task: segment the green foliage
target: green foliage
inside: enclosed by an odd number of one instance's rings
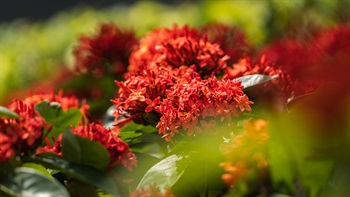
[[[83,114],[78,110],[80,109],[68,109],[67,111],[63,111],[61,107],[58,105],[45,101],[43,101],[35,106],[35,110],[39,112],[40,115],[44,118],[46,122],[50,123],[53,126],[47,135],[48,139],[52,141],[52,137],[56,138],[57,140],[58,135],[62,133],[65,129],[71,126],[77,126],[79,122],[80,122],[85,118]]]
[[[162,192],[166,191],[166,189],[171,188],[179,179],[181,177],[188,166],[190,159],[189,155],[171,155],[162,160],[156,164],[146,172],[146,173],[139,184],[137,188],[147,188],[151,185],[153,184],[157,185]]]
[[[0,107],[0,117],[9,118],[19,118],[19,115],[16,113],[12,111],[5,107],[1,106]]]
[[[104,146],[96,141],[90,140],[74,134],[70,130],[66,130],[63,134],[62,143],[62,152],[63,158],[69,161],[94,167],[98,169],[102,170],[106,169],[109,164],[110,160],[109,152],[107,150]]]
[[[119,192],[114,181],[111,176],[105,173],[104,172],[93,167],[68,161],[62,158],[58,157],[47,156],[43,155],[38,157],[27,158],[28,161],[39,163],[48,168],[55,169],[59,170],[64,173],[68,176],[81,182],[94,186],[103,190],[104,191],[116,196],[120,196]]]
[[[65,187],[55,180],[49,178],[38,171],[32,168],[21,167],[16,169],[12,172],[5,176],[0,177],[0,190],[8,196],[38,196],[59,197],[70,197]]]

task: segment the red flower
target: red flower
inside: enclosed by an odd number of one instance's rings
[[[218,44],[209,43],[206,38],[201,36],[196,30],[185,26],[181,28],[174,26],[173,29],[155,29],[144,38],[140,40],[138,47],[132,53],[130,57],[130,65],[128,69],[132,73],[141,73],[145,64],[147,69],[156,69],[160,66],[170,66],[173,68],[178,68],[182,66],[187,66],[189,67],[194,66],[195,71],[201,74],[203,78],[210,76],[213,72],[217,74],[221,72],[226,66],[226,62],[229,58],[220,48]]]
[[[84,99],[80,105],[79,104],[79,100],[74,97],[75,96],[67,97],[63,96],[63,92],[61,90],[57,95],[53,93],[49,94],[39,94],[33,95],[24,99],[23,102],[28,105],[34,105],[38,104],[43,101],[47,101],[51,103],[55,103],[59,104],[63,111],[73,108],[79,109],[84,115],[88,115],[89,106]],[[10,108],[11,106],[13,104],[10,104]]]
[[[4,118],[0,118],[0,129],[3,134],[7,135],[10,139],[12,144],[12,148],[15,150],[18,155],[23,154],[27,154],[33,151],[40,145],[42,141],[43,133],[44,129],[49,129],[49,126],[39,114],[39,113],[34,110],[34,104],[27,104],[20,100],[16,100],[9,105],[9,109],[15,112],[20,116],[18,119]]]
[[[6,135],[2,133],[0,133],[0,165],[6,162],[11,159],[14,155],[14,152],[12,148],[12,142],[10,138]]]
[[[221,49],[230,57],[229,64],[235,63],[245,55],[251,54],[253,48],[248,42],[245,37],[245,35],[239,28],[219,23],[210,23],[200,28],[200,32],[207,35],[210,42],[219,44]]]
[[[119,138],[119,132],[118,128],[107,129],[100,124],[91,123],[85,126],[81,125],[71,129],[73,133],[86,138],[97,141],[103,145],[109,151],[110,157],[110,163],[109,168],[116,165],[121,164],[131,170],[132,167],[137,165],[136,157],[130,150],[128,145]],[[41,150],[43,152],[54,152],[60,155],[62,146],[61,142],[62,138],[62,134],[61,133],[58,139],[53,146],[48,145]]]
[[[99,77],[106,73],[111,73],[115,76],[121,76],[126,70],[128,63],[129,56],[133,47],[137,42],[137,40],[133,32],[129,30],[124,30],[112,23],[105,23],[100,25],[98,34],[93,36],[82,36],[78,45],[74,50],[74,54],[76,58],[76,70],[80,72],[86,73],[90,73],[98,77]]]
[[[164,138],[168,140],[177,133],[182,130],[187,131],[187,135],[191,135],[195,132],[201,133],[207,131],[209,131],[218,124],[225,122],[231,122],[233,117],[236,117],[244,111],[251,111],[250,104],[253,104],[243,92],[240,83],[231,81],[226,77],[220,80],[213,76],[203,81],[198,74],[192,80],[184,79],[179,81],[167,91],[167,96],[156,110],[161,115],[160,120],[157,126],[159,133],[162,133]]]

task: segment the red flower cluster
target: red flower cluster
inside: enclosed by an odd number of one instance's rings
[[[12,148],[12,142],[9,136],[5,134],[1,133],[0,134],[0,165],[8,161],[9,160],[14,156],[14,152]]]
[[[43,129],[49,129],[49,126],[40,115],[39,113],[34,110],[34,105],[25,103],[20,100],[15,100],[9,107],[9,109],[17,113],[20,117],[16,119],[12,118],[0,118],[1,142],[1,153],[6,159],[10,158],[8,156],[15,154],[20,155],[26,155],[30,153],[35,151],[36,149],[41,143],[43,139]],[[9,146],[10,146],[12,150],[9,150]],[[4,161],[4,158],[0,159]]]
[[[31,105],[35,105],[43,101],[47,101],[51,103],[55,103],[60,105],[61,109],[65,111],[72,108],[79,109],[84,115],[88,115],[89,106],[84,99],[81,104],[79,104],[79,100],[77,99],[73,96],[68,97],[64,96],[62,91],[59,91],[58,94],[50,93],[52,94],[36,94],[26,98],[22,101],[26,104]]]
[[[261,50],[261,54],[265,54],[268,62],[273,62],[277,65],[282,65],[281,70],[290,76],[292,82],[291,87],[294,96],[297,96],[313,92],[328,79],[330,78],[334,79],[336,74],[344,74],[344,71],[349,71],[349,68],[347,67],[345,62],[349,62],[348,57],[350,53],[349,41],[350,33],[350,25],[341,25],[336,27],[318,32],[309,42],[292,39],[285,40],[276,42],[268,46]],[[340,59],[343,61],[336,61],[335,59]]]
[[[107,129],[100,124],[91,123],[87,125],[81,125],[76,127],[72,127],[72,132],[78,135],[98,142],[105,146],[109,152],[110,156],[110,163],[109,168],[116,165],[121,164],[131,170],[132,167],[137,165],[136,157],[130,150],[128,145],[119,138],[119,132],[118,128]],[[62,134],[60,134],[58,138],[55,142],[53,146],[49,145],[46,146],[41,149],[41,152],[54,152],[61,156],[62,145],[61,140],[62,142]]]
[[[126,74],[126,80],[123,82],[115,82],[120,87],[118,97],[112,101],[116,106],[116,120],[119,120],[121,115],[127,118],[117,122],[120,125],[131,120],[141,124],[150,124],[156,126],[165,139],[169,140],[172,136],[182,130],[187,131],[188,135],[193,134],[195,130],[200,133],[200,126],[210,125],[213,126],[217,123],[227,120],[238,115],[245,110],[249,111],[251,102],[243,92],[240,84],[232,81],[225,77],[219,80],[213,75],[221,73],[226,67],[227,57],[217,44],[212,44],[202,37],[193,29],[187,27],[179,28],[174,26],[172,30],[166,29],[156,29],[143,39],[141,39],[139,47],[132,54],[130,60],[131,64],[129,68],[130,72]]]
[[[19,118],[0,118],[1,142],[1,152],[6,159],[10,158],[7,156],[16,154],[19,155],[26,155],[30,153],[35,151],[41,144],[44,139],[43,132],[44,134],[44,130],[50,130],[50,124],[45,121],[35,109],[35,105],[43,101],[47,101],[53,104],[54,103],[59,104],[63,110],[67,110],[71,108],[77,108],[86,115],[88,112],[89,107],[84,101],[79,108],[79,101],[73,97],[64,97],[62,92],[59,92],[56,96],[54,93],[50,94],[41,94],[33,95],[22,100],[15,100],[7,106],[8,108],[18,114]]]
[[[253,52],[253,48],[248,42],[245,37],[245,35],[239,28],[220,23],[211,23],[207,25],[202,27],[198,30],[203,34],[206,34],[210,42],[219,44],[221,49],[230,57],[229,64],[235,63],[245,55],[249,55]]]
[[[130,59],[129,71],[133,73],[141,73],[144,65],[149,69],[155,69],[161,66],[170,66],[173,68],[178,68],[182,66],[194,66],[196,72],[198,72],[203,78],[210,76],[213,72],[216,74],[220,73],[226,66],[226,61],[230,58],[220,49],[219,45],[208,42],[206,37],[201,36],[195,29],[185,26],[181,28],[174,26],[173,29],[156,29],[149,33],[145,38],[141,39],[139,45],[131,54]]]
[[[168,189],[164,192],[162,192],[158,189],[156,185],[152,184],[154,185],[150,185],[150,187],[146,189],[136,189],[132,194],[131,192],[130,197],[174,197],[176,196],[172,194],[170,189]]]
[[[157,126],[159,133],[162,133],[164,138],[168,140],[175,134],[182,130],[186,131],[189,136],[195,133],[201,133],[207,131],[215,130],[215,126],[219,126],[223,121],[230,123],[233,117],[236,117],[244,111],[251,111],[250,104],[253,104],[243,92],[240,83],[230,80],[226,77],[220,80],[213,76],[203,81],[197,73],[197,75],[193,74],[193,78],[189,79],[183,78],[166,91],[167,97],[161,101],[159,107],[155,109],[161,115],[160,120]]]
[[[113,73],[114,76],[121,76],[125,72],[127,67],[130,54],[133,47],[137,42],[137,40],[133,32],[129,30],[124,30],[112,23],[105,23],[100,26],[98,34],[93,36],[81,36],[80,41],[78,45],[74,50],[74,54],[76,58],[76,70],[80,72],[86,73],[87,72],[99,77],[107,73]]]
[[[249,178],[248,174],[254,172],[258,172],[259,178],[263,179],[266,174],[268,169],[267,148],[267,143],[269,139],[268,128],[267,129],[268,124],[266,121],[259,119],[246,122],[244,126],[245,130],[242,134],[233,137],[232,141],[222,146],[222,154],[226,157],[227,161],[219,165],[225,170],[225,174],[222,177],[223,181],[229,186],[233,186],[240,180],[250,179]]]

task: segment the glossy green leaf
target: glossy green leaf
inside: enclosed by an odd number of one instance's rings
[[[167,157],[156,164],[147,171],[141,180],[137,188],[146,188],[150,186],[152,184],[156,184],[158,188],[162,191],[164,191],[167,189],[172,187],[179,179],[183,174],[187,168],[191,160],[189,156],[187,155],[179,155],[175,154],[168,157]]]
[[[45,167],[39,164],[35,163],[24,163],[23,162],[22,167],[25,167],[32,168],[42,173],[43,174],[48,176],[48,177],[53,179],[53,178],[49,172],[47,171]]]
[[[269,75],[256,74],[252,74],[254,75],[249,75],[236,78],[234,81],[241,81],[241,85],[245,88],[244,89],[254,86],[262,84],[272,80],[278,78],[278,75],[268,76]]]
[[[46,101],[43,101],[35,106],[35,108],[45,120],[53,126],[47,137],[51,140],[51,136],[57,138],[59,134],[63,132],[67,127],[73,126],[77,126],[79,122],[81,122],[84,117],[84,115],[78,110],[80,109],[69,109],[65,111],[62,110],[60,106],[54,103],[50,103]]]
[[[0,117],[9,118],[19,118],[19,115],[11,110],[5,107],[1,106],[0,107]]]
[[[73,134],[70,130],[66,130],[63,135],[62,142],[62,152],[63,158],[69,161],[83,164],[94,167],[98,169],[103,170],[107,167],[110,161],[109,151],[101,144],[99,142],[92,140]]]
[[[16,196],[36,196],[59,197],[70,197],[67,191],[63,185],[54,179],[51,179],[39,172],[34,169],[25,167],[19,167],[21,168],[16,168],[14,172],[0,178],[0,183],[2,186],[0,189],[7,188],[9,192],[4,192],[11,195],[12,194],[16,194]]]
[[[58,169],[67,175],[80,181],[94,186],[117,197],[120,196],[118,189],[113,179],[107,174],[102,171],[92,167],[86,165],[74,163],[75,162],[70,162],[62,158],[49,156],[39,156],[41,157],[28,158],[29,161],[40,163],[46,167],[54,169]]]

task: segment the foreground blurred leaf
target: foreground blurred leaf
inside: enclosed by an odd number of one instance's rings
[[[16,168],[14,172],[0,178],[0,183],[1,187],[0,188],[2,191],[10,196],[14,195],[17,196],[34,196],[57,197],[70,197],[65,187],[58,182],[54,179],[51,179],[37,171],[31,168],[21,167],[20,168]],[[6,187],[7,191],[4,191]]]
[[[73,134],[70,130],[66,130],[63,135],[62,142],[62,152],[63,158],[69,161],[83,164],[94,167],[98,169],[103,170],[107,167],[110,161],[110,157],[108,151],[104,146],[98,142]]]
[[[19,115],[11,110],[5,107],[1,106],[0,107],[0,117],[9,118],[19,118]]]
[[[59,105],[53,105],[46,101],[43,101],[35,106],[35,108],[40,114],[48,123],[52,124],[53,128],[51,130],[48,134],[47,136],[51,141],[51,137],[53,137],[57,138],[59,134],[63,132],[65,128],[72,126],[77,126],[80,121],[84,118],[84,115],[78,110],[80,109],[68,109],[67,111],[63,111]]]
[[[270,81],[274,79],[278,78],[278,75],[268,76],[269,75],[255,74],[251,74],[253,75],[249,75],[240,77],[234,79],[234,81],[240,81],[242,86],[244,87],[244,89],[254,86],[262,84]]]
[[[75,179],[84,183],[92,185],[103,190],[104,191],[109,193],[115,196],[121,196],[116,186],[116,184],[110,176],[99,170],[95,168],[85,165],[67,161],[59,157],[47,156],[43,155],[43,156],[29,158],[26,160],[33,162],[40,163],[46,167],[59,170],[71,177]]]
[[[167,190],[165,189],[171,188],[179,179],[187,168],[190,162],[190,158],[189,155],[178,155],[174,154],[162,160],[149,169],[144,176],[137,187],[138,188],[147,188],[151,185],[154,184],[163,192]]]

